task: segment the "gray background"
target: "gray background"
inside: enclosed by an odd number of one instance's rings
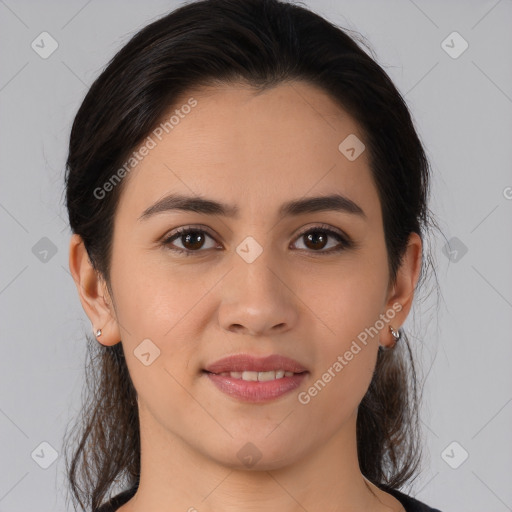
[[[347,1],[309,0],[306,4],[335,23],[362,33],[369,40],[379,61],[406,98],[432,164],[434,179],[431,205],[450,244],[450,256],[441,237],[430,240],[437,260],[441,294],[438,313],[432,298],[417,305],[405,326],[412,333],[425,384],[422,414],[427,458],[420,478],[405,491],[444,511],[512,511],[512,374],[510,370],[512,318],[512,137],[512,4],[511,0],[467,1]],[[180,4],[173,1],[0,1],[0,131],[1,186],[0,191],[1,254],[0,279],[1,334],[0,459],[0,512],[66,511],[62,442],[65,426],[78,410],[83,376],[85,332],[91,332],[91,325],[83,312],[68,267],[69,228],[63,201],[63,176],[69,132],[74,114],[91,83],[114,53],[141,27]],[[456,30],[470,45],[457,59],[447,53],[441,43]],[[46,30],[60,46],[45,60],[30,45]],[[462,48],[460,39],[448,40],[452,53]],[[470,455],[462,464],[464,449]]]

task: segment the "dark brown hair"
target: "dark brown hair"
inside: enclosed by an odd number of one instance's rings
[[[66,198],[71,230],[82,237],[91,262],[110,288],[109,276],[114,215],[123,187],[123,180],[100,200],[94,192],[109,180],[182,95],[203,85],[248,83],[256,91],[263,91],[284,82],[303,81],[320,88],[352,116],[361,128],[371,165],[372,175],[380,198],[391,283],[395,280],[411,232],[418,233],[424,242],[427,230],[437,226],[427,205],[429,190],[429,164],[404,100],[386,73],[355,40],[365,43],[305,7],[278,0],[201,0],[184,5],[140,30],[114,57],[90,88],[74,120],[66,165]],[[138,485],[140,469],[140,435],[135,390],[125,362],[122,342],[108,348],[87,336],[89,361],[86,366],[86,393],[81,415],[74,427],[75,441],[66,440],[66,454],[72,449],[67,473],[74,502],[86,509],[95,509],[107,498],[114,485],[130,488]],[[397,489],[416,475],[421,456],[418,409],[420,401],[416,371],[407,335],[402,329],[397,349],[390,351],[380,350],[372,382],[359,407],[357,422],[357,446],[361,471],[369,480],[385,489]],[[435,271],[425,244],[419,285],[425,280],[427,266]]]

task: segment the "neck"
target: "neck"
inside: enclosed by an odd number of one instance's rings
[[[341,512],[352,510],[404,510],[400,507],[383,507],[383,492],[365,479],[359,470],[355,430],[356,415],[352,417],[342,429],[316,449],[297,457],[289,457],[292,462],[285,464],[276,459],[265,462],[265,456],[251,468],[240,469],[240,463],[229,465],[219,463],[166,430],[149,414],[141,408],[141,473],[137,494],[119,511],[126,512],[156,511],[163,512],[185,511],[190,512],[248,512],[266,510],[270,512],[300,512],[315,510],[334,510]]]

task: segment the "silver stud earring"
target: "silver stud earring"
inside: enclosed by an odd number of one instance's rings
[[[100,337],[102,334],[101,328],[100,330],[99,328],[96,332],[96,337]]]
[[[389,345],[388,346],[384,345],[379,345],[379,349],[384,351],[391,350],[394,348],[401,335],[399,331],[394,329],[392,326],[389,326],[389,329],[393,337],[393,342]]]
[[[390,325],[390,330],[395,340],[395,342],[399,340],[400,336],[400,333],[391,326]]]
[[[396,330],[391,326],[389,326],[390,331],[394,339],[391,345],[385,348],[387,349],[393,349],[400,338],[400,332]]]

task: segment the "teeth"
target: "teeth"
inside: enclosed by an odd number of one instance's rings
[[[275,380],[276,378],[276,372],[274,371],[268,371],[266,372],[258,372],[257,377],[258,381],[266,381]],[[244,376],[241,377],[244,378]]]
[[[247,381],[269,381],[283,378],[284,377],[290,377],[294,375],[294,372],[292,372],[281,370],[276,371],[256,372],[255,371],[233,372],[223,372],[218,375],[224,376],[228,376],[232,378],[239,379]]]

